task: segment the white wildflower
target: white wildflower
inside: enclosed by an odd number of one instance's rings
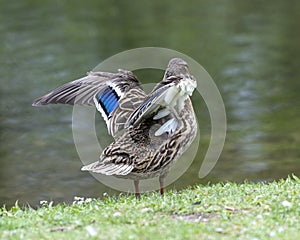
[[[152,208],[144,208],[139,211],[142,213],[149,212],[151,209]]]
[[[111,216],[115,217],[119,217],[122,216],[122,213],[120,212],[116,212]]]
[[[217,233],[224,233],[224,232],[223,228],[219,228],[221,227],[215,229]]]
[[[91,237],[93,237],[97,236],[97,231],[94,227],[89,225],[90,226],[86,226],[85,228],[88,233]]]
[[[74,201],[84,201],[84,197],[74,196]]]
[[[82,205],[86,202],[84,202],[84,197],[82,197],[74,196],[73,206],[74,205]]]
[[[46,206],[48,203],[48,201],[46,200],[41,200],[40,203],[41,206]]]
[[[284,202],[283,200],[281,204],[285,207],[289,207],[288,208],[292,207],[292,203],[286,200],[284,200]]]

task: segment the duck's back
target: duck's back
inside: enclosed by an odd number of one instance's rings
[[[163,124],[169,120],[173,116],[167,116],[159,120],[155,120],[151,117],[144,121],[137,127],[126,131],[122,136],[105,148],[100,157],[100,161],[91,166],[91,171],[109,175],[133,179],[142,179],[151,178],[157,176],[165,175],[174,163],[191,144],[197,133],[197,126],[195,117],[191,102],[188,97],[185,102],[185,108],[179,113],[180,120],[179,125],[177,130],[171,134],[165,133],[157,137],[155,133]]]

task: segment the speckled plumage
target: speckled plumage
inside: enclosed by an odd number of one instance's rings
[[[103,150],[99,160],[86,166],[81,170],[135,180],[136,196],[139,197],[139,180],[159,176],[162,195],[164,179],[169,169],[191,143],[197,134],[197,125],[191,101],[189,97],[196,86],[196,81],[190,74],[186,63],[182,59],[176,58],[170,60],[162,81],[156,85],[152,92],[148,96],[142,89],[139,81],[131,72],[122,70],[117,73],[92,72],[86,77],[66,84],[54,90],[48,94],[36,100],[33,104],[35,106],[56,103],[88,105],[95,105],[107,124],[108,132],[116,139]]]

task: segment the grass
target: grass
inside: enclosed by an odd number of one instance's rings
[[[281,239],[296,239],[300,232],[300,180],[295,176],[277,182],[250,184],[223,183],[205,186],[201,185],[188,188],[179,192],[175,191],[167,192],[163,199],[158,193],[144,194],[139,202],[133,195],[120,195],[117,199],[106,196],[101,199],[76,198],[72,205],[59,204],[54,206],[50,203],[42,202],[42,206],[36,210],[28,207],[22,210],[17,204],[8,211],[4,206],[0,211],[0,239],[144,239]]]

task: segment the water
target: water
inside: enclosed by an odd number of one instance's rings
[[[1,116],[0,179],[0,204],[12,205],[16,201],[36,205],[41,200],[53,200],[57,202],[71,202],[74,196],[101,196],[105,192],[112,194],[117,193],[95,180],[91,175],[80,171],[81,164],[72,139],[72,106],[52,106],[41,108],[31,108],[32,101],[37,97],[66,82],[79,78],[109,56],[128,49],[147,46],[157,46],[169,48],[185,53],[202,64],[214,79],[223,97],[226,109],[228,124],[227,138],[223,152],[215,168],[205,179],[199,179],[197,175],[208,146],[209,136],[209,119],[208,112],[199,93],[194,94],[193,99],[201,129],[201,139],[197,156],[189,170],[170,187],[179,189],[190,184],[225,181],[268,181],[285,177],[289,174],[300,175],[300,110],[299,106],[300,102],[300,27],[300,4],[296,1],[272,1],[272,5],[261,1],[199,1],[176,3],[166,1],[144,3],[137,1],[131,3],[107,1],[75,1],[70,4],[65,1],[7,1],[1,0],[0,5]],[[135,72],[145,82],[150,82],[161,77],[162,71],[147,70]],[[97,128],[103,133],[104,124],[96,122]],[[109,142],[109,138],[105,137],[104,141]]]

